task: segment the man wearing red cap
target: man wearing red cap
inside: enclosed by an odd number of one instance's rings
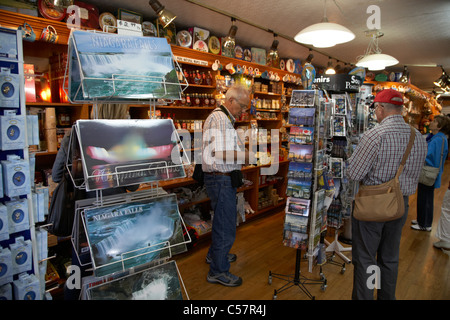
[[[400,178],[400,185],[404,198],[405,212],[402,218],[386,222],[374,222],[362,221],[352,218],[352,262],[354,266],[354,278],[352,298],[368,300],[374,298],[374,287],[378,288],[377,299],[395,299],[395,293],[398,269],[400,239],[402,230],[408,214],[408,197],[416,192],[419,175],[427,153],[427,145],[425,140],[417,130],[415,130],[415,141]],[[379,124],[364,134],[348,162],[347,176],[352,180],[358,181],[365,185],[378,185],[386,182],[394,178],[410,138],[410,127],[404,120],[402,116],[403,102],[402,94],[392,89],[387,89],[378,93],[374,100],[375,114]],[[379,270],[379,280],[372,286],[374,270]]]

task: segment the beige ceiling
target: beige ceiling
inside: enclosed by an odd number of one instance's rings
[[[363,55],[368,46],[370,38],[364,34],[368,30],[367,21],[372,14],[366,11],[371,4],[380,7],[381,30],[385,35],[379,39],[379,46],[383,53],[394,56],[401,63],[388,70],[393,71],[402,71],[405,64],[409,68],[412,83],[423,90],[430,91],[434,88],[433,83],[441,74],[440,64],[450,74],[450,0],[327,0],[326,5],[326,13],[329,21],[341,24],[350,29],[357,36],[353,41],[333,47],[314,50],[313,65],[325,67],[330,57],[352,64],[356,63],[358,56]],[[261,0],[160,0],[161,4],[178,16],[175,22],[178,31],[188,27],[198,26],[210,30],[212,34],[225,37],[231,24],[231,16],[236,17],[238,29],[236,37],[237,43],[243,46],[252,46],[269,49],[274,36],[269,30],[278,33],[279,51],[282,58],[297,58],[304,60],[308,55],[308,48],[293,41],[294,36],[302,29],[310,25],[321,21],[324,11],[324,0],[279,0],[275,1]],[[153,20],[156,16],[146,0],[125,1],[121,0],[93,0],[88,2],[94,4],[103,12],[108,11],[115,13],[118,7],[138,12],[144,15],[144,20]]]

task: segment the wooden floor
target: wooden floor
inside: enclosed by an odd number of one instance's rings
[[[243,283],[240,287],[230,288],[221,285],[207,283],[206,278],[209,267],[205,262],[205,258],[209,244],[209,240],[199,244],[186,254],[175,257],[181,275],[190,299],[195,300],[269,300],[273,298],[274,289],[278,289],[284,285],[284,281],[274,278],[270,286],[268,282],[269,271],[281,274],[290,274],[294,273],[296,250],[282,246],[282,236],[284,213],[280,212],[253,221],[238,227],[236,241],[231,251],[236,254],[238,258],[236,262],[232,263],[230,271],[234,274],[242,277]],[[416,194],[410,197],[408,218],[403,230],[400,252],[399,272],[396,295],[398,300],[450,300],[450,253],[434,248],[432,244],[439,239],[435,238],[435,233],[440,214],[441,203],[450,179],[450,161],[447,161],[442,181],[442,187],[435,191],[434,214],[433,228],[432,232],[415,231],[410,228],[410,221],[416,218]],[[346,271],[341,274],[341,267],[329,263],[322,268],[327,280],[327,287],[324,291],[316,284],[306,286],[316,300],[346,300],[351,299],[353,280],[353,267],[351,263],[346,265]],[[309,300],[305,293],[295,286],[278,294],[277,300]],[[308,272],[307,260],[301,263],[301,275],[311,279],[319,279],[319,267],[315,267],[312,273]],[[333,260],[342,264],[342,259],[336,256]],[[346,254],[351,260],[351,251]]]

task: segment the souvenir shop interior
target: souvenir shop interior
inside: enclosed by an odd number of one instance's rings
[[[379,91],[390,88],[399,91],[404,97],[403,118],[425,136],[435,115],[450,113],[450,60],[443,44],[449,27],[448,16],[450,6],[442,1],[429,1],[420,5],[439,26],[431,39],[418,44],[422,24],[418,22],[416,38],[406,35],[408,9],[403,0],[393,9],[386,2],[316,1],[209,1],[177,0],[124,1],[10,0],[0,3],[0,87],[0,161],[0,299],[13,300],[233,300],[351,300],[352,274],[352,205],[358,186],[346,176],[346,163],[364,133],[378,124],[371,104]],[[195,166],[201,162],[203,124],[209,115],[222,102],[229,87],[239,83],[250,91],[248,110],[234,120],[241,146],[254,153],[254,161],[242,167],[243,183],[237,190],[237,236],[234,249],[238,257],[232,269],[243,276],[244,285],[232,289],[206,282],[208,264],[204,262],[211,239],[214,211],[204,185],[193,178]],[[435,267],[446,280],[433,279],[421,295],[415,290],[423,284],[399,285],[402,299],[450,299],[449,260],[447,254],[434,252]],[[100,109],[125,104],[126,117],[102,118]],[[429,271],[422,269],[409,272],[406,265],[421,257],[406,259],[399,282]],[[54,182],[52,172],[57,155],[62,155],[63,180]],[[423,238],[408,241],[410,251]],[[443,189],[435,199],[442,201]],[[76,288],[76,295],[67,292]]]

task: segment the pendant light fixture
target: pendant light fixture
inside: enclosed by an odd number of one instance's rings
[[[383,33],[378,30],[373,31],[366,31],[366,36],[372,36],[368,47],[365,53],[362,57],[357,57],[358,61],[356,64],[357,67],[361,67],[366,68],[372,71],[383,70],[387,67],[395,65],[399,63],[399,61],[393,57],[389,55],[380,53],[382,52],[378,45],[378,38],[384,35]]]
[[[163,27],[164,28],[165,28],[177,17],[172,12],[166,9],[165,8],[158,0],[149,0],[149,4],[158,16],[159,21]]]
[[[348,42],[354,39],[355,35],[350,30],[345,27],[335,23],[328,22],[326,14],[326,0],[324,0],[324,14],[322,22],[312,25],[300,31],[293,39],[298,42],[320,48],[332,47],[338,44]]]

